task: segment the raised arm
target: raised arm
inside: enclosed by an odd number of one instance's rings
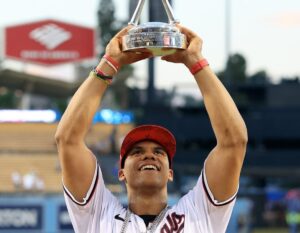
[[[234,102],[228,92],[209,66],[205,66],[204,68],[195,73],[194,77],[203,96],[205,106],[207,111],[218,143],[210,153],[206,161],[205,172],[210,189],[217,201],[221,202],[226,200],[236,193],[238,186],[241,169],[246,151],[247,137],[247,130],[244,122]],[[203,59],[202,52],[202,40],[193,32],[186,28],[178,26],[187,37],[189,45],[187,49],[168,56],[161,58],[164,60],[177,63],[183,63],[190,69],[199,61]]]
[[[77,201],[82,201],[86,195],[92,182],[96,164],[96,158],[86,145],[84,140],[89,128],[90,128],[93,117],[99,106],[102,98],[108,85],[102,79],[90,75],[79,88],[71,100],[58,126],[55,137],[57,144],[60,162],[61,163],[63,180],[64,184]],[[123,65],[132,63],[149,57],[149,54],[137,54],[130,52],[123,53],[121,50],[121,37],[127,32],[130,27],[126,27],[115,36],[106,47],[106,54],[108,55],[118,63],[120,67]],[[117,72],[102,58],[97,67],[106,76],[113,76]]]

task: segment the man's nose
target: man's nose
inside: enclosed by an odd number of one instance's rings
[[[144,153],[142,159],[144,160],[148,159],[155,160],[156,158],[155,154],[151,151],[148,151]]]

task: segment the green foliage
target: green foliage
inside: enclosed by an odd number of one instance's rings
[[[115,15],[115,8],[114,4],[112,0],[101,0],[99,6],[98,13],[97,11],[98,17],[98,24],[100,31],[100,42],[102,50],[100,56],[101,58],[105,52],[105,48],[108,43],[113,36],[121,29],[124,24],[123,22],[116,20]]]
[[[259,104],[264,103],[264,94],[259,95],[260,91],[254,94],[255,91],[252,86],[254,85],[258,87],[263,86],[270,83],[270,78],[265,70],[260,70],[252,75],[248,76],[246,71],[247,69],[247,62],[243,55],[237,53],[230,56],[227,61],[225,70],[218,72],[217,75],[220,79],[225,85],[227,89],[235,101],[237,105],[242,106],[249,105],[250,103],[255,104]]]
[[[0,108],[13,109],[17,107],[17,100],[13,91],[7,89],[1,88],[0,97]]]
[[[241,54],[234,54],[229,57],[227,62],[225,71],[224,76],[225,74],[225,80],[230,83],[232,82],[235,83],[241,83],[245,82],[247,77],[246,72],[247,65],[246,60]]]
[[[257,72],[252,75],[248,76],[246,72],[247,68],[247,62],[244,56],[238,53],[237,53],[230,56],[227,61],[225,70],[223,70],[217,73],[217,75],[220,79],[223,82],[228,85],[233,85],[246,83],[259,84],[267,84],[271,82],[269,77],[266,71],[262,70],[257,71]]]
[[[53,108],[58,110],[60,113],[64,113],[68,105],[68,101],[66,99],[62,99],[54,98],[52,99],[53,107]]]
[[[255,84],[266,84],[270,83],[270,78],[267,73],[267,72],[263,70],[259,70],[261,71],[258,71],[254,74],[249,77],[249,82]]]
[[[101,0],[99,5],[98,14],[98,23],[100,34],[100,41],[101,47],[100,58],[104,55],[106,46],[114,35],[123,27],[127,24],[126,23],[116,19],[115,16],[115,8],[114,4],[112,0]],[[128,105],[128,101],[129,89],[126,85],[126,80],[133,75],[133,67],[129,65],[122,67],[122,68],[114,79],[113,83],[109,90],[113,93],[115,105],[119,108],[126,109]]]

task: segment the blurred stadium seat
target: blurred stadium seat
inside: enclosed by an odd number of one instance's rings
[[[48,193],[62,192],[60,173],[58,167],[58,157],[53,154],[48,154],[43,154],[28,155],[22,154],[2,154],[0,157],[0,165],[1,163],[0,176],[2,181],[2,185],[0,187],[0,192],[5,193],[10,193],[18,191],[19,193],[23,189],[16,190],[11,179],[12,173],[16,171],[21,175],[27,174],[33,171],[44,181],[44,191]]]
[[[37,174],[44,182],[44,188],[43,192],[48,193],[62,193],[59,163],[56,146],[54,138],[55,132],[57,127],[57,123],[50,124],[44,123],[0,123],[0,163],[1,167],[0,172],[0,181],[1,179],[0,193],[7,193],[22,192],[26,190],[22,189],[17,189],[15,188],[11,178],[13,172],[18,172],[22,177],[26,174],[33,172]],[[93,125],[89,131],[85,142],[92,148],[100,142],[107,141],[109,145],[100,152],[111,155],[111,136],[114,128],[116,132],[113,136],[115,141],[116,151],[118,151],[119,146],[124,136],[133,126],[132,124],[125,124],[115,125],[102,123],[98,123]],[[118,157],[116,153],[112,155]]]

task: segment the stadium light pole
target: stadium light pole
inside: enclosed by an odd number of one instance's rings
[[[156,93],[155,82],[155,58],[152,58],[148,59],[148,80],[147,99],[147,103],[150,107],[157,103]],[[163,5],[162,1],[152,1],[150,0],[149,3],[148,7],[149,21],[152,22],[168,22],[168,18]],[[172,6],[172,0],[169,0],[169,2]]]
[[[149,7],[148,8],[148,21],[155,22],[168,22],[168,18],[163,5],[162,1],[158,0],[152,1],[154,0],[149,0],[145,2],[149,4],[145,6]],[[153,106],[156,102],[157,101],[156,97],[155,78],[155,58],[151,58],[149,59],[148,60],[148,75],[147,96],[147,102],[146,102],[148,106]],[[130,0],[129,10],[130,16],[133,13],[136,7],[139,0]],[[172,6],[172,0],[169,0],[169,2]]]
[[[230,75],[228,70],[226,70],[227,62],[231,54],[231,0],[225,0],[225,82],[228,83],[229,83],[230,79]]]
[[[230,55],[231,51],[231,0],[225,0],[225,53],[227,59]]]

